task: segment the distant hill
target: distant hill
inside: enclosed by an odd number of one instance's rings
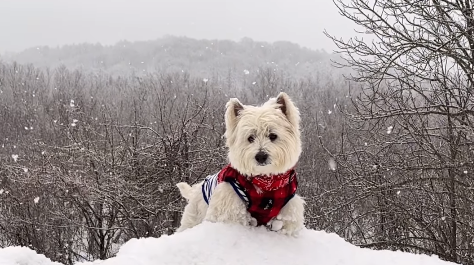
[[[280,41],[272,43],[254,41],[247,37],[238,42],[227,40],[200,40],[183,37],[166,36],[155,40],[134,42],[124,41],[119,42],[112,46],[104,46],[100,44],[88,44],[88,43],[69,45],[54,48],[50,47],[33,47],[22,52],[4,56],[3,60],[7,62],[17,61],[22,64],[27,64],[31,63],[38,67],[45,67],[54,68],[63,65],[71,69],[82,69],[86,71],[94,71],[101,70],[113,75],[120,75],[133,73],[138,75],[157,71],[168,72],[185,71],[202,77],[217,74],[221,76],[229,71],[245,74],[255,71],[260,68],[273,69],[278,72],[282,71],[286,74],[295,77],[300,77],[327,70],[331,59],[337,59],[337,57],[322,50],[312,50],[287,41]]]

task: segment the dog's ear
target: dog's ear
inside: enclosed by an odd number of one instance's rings
[[[226,117],[228,117],[227,113],[233,116],[235,118],[238,116],[240,111],[244,108],[242,104],[237,98],[231,98],[227,104],[226,105]],[[230,112],[232,113],[229,113]]]
[[[226,131],[225,135],[229,143],[233,141],[233,133],[237,125],[238,119],[238,115],[239,117],[240,113],[244,108],[243,104],[236,98],[232,98],[227,102],[226,106],[225,121],[226,127]]]
[[[279,108],[282,112],[287,118],[294,126],[299,126],[300,119],[300,115],[299,111],[294,104],[290,98],[286,93],[282,92],[276,97],[276,102]]]

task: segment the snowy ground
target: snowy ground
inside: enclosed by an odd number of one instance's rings
[[[321,231],[307,230],[302,231],[299,238],[292,238],[272,232],[269,232],[262,228],[248,228],[236,225],[204,223],[194,228],[181,233],[163,237],[131,240],[122,246],[117,256],[108,260],[83,263],[76,263],[83,265],[163,265],[167,264],[180,265],[209,265],[260,264],[283,265],[294,264],[303,265],[307,264],[330,265],[378,265],[382,264],[387,265],[443,265],[454,264],[442,261],[435,257],[398,252],[361,249],[346,242],[335,234],[329,234]],[[0,265],[58,265],[58,263],[52,263],[42,255],[38,255],[28,248],[12,247],[0,250]]]

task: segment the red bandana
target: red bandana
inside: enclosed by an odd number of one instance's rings
[[[246,202],[248,211],[257,221],[259,225],[266,225],[272,219],[278,215],[280,211],[286,204],[296,193],[298,183],[297,182],[296,173],[294,169],[291,169],[283,174],[267,176],[256,176],[250,178],[241,174],[229,164],[218,173],[217,182],[220,183],[224,181],[230,183],[240,198]]]
[[[251,180],[252,184],[254,184],[256,188],[260,189],[261,191],[266,192],[276,190],[282,187],[283,187],[289,183],[289,180],[292,173],[293,169],[291,169],[286,172],[282,174],[276,175],[260,175],[252,177]]]

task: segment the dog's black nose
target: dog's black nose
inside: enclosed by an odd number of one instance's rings
[[[264,164],[268,158],[268,154],[264,152],[261,151],[257,153],[255,157],[256,161],[260,164]]]

